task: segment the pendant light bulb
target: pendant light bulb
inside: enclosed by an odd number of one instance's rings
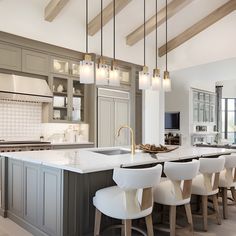
[[[80,61],[79,71],[80,77],[80,83],[85,84],[93,84],[94,82],[94,61],[93,63],[92,58],[88,53],[88,0],[86,0],[86,53],[83,61]]]
[[[80,61],[80,65],[79,69],[80,75],[80,83],[87,84],[93,84],[94,82],[94,63],[91,58],[91,56],[86,54],[84,60],[82,61]]]
[[[149,89],[151,85],[150,76],[148,69],[148,67],[146,65],[146,2],[145,0],[143,1],[144,5],[144,23],[144,42],[143,40],[144,46],[144,63],[143,70],[139,72],[139,88],[140,90],[144,90]]]
[[[109,77],[109,66],[105,64],[105,62],[103,58],[103,0],[101,0],[101,55],[98,63],[96,67],[96,85],[108,85]]]
[[[171,82],[170,78],[169,73],[168,71],[164,71],[164,72],[163,87],[165,92],[170,92],[171,90]]]
[[[168,33],[167,29],[168,31],[167,22],[168,18],[167,17],[168,14],[167,13],[168,8],[167,5],[167,0],[166,1],[166,42],[165,46],[166,52],[165,50],[166,58],[166,70],[164,72],[163,84],[163,88],[165,92],[170,92],[171,90],[171,84],[170,75],[167,68],[168,68],[168,61],[167,54],[168,56],[167,43],[168,43],[167,40]]]
[[[159,91],[161,88],[162,83],[160,75],[160,70],[158,69],[154,69],[153,72],[152,83],[151,88],[152,86],[152,90]]]
[[[121,79],[120,75],[120,71],[117,65],[116,64],[114,60],[112,63],[112,65],[109,76],[109,85],[112,86],[120,86],[120,81]]]
[[[98,64],[97,63],[96,74],[96,84],[99,85],[108,85],[109,75],[109,69],[108,65],[105,64],[103,58],[100,58],[100,60]]]
[[[149,89],[151,84],[150,83],[150,75],[148,69],[148,67],[146,66],[144,66],[142,71],[139,72],[139,88],[140,90],[144,90]]]
[[[116,16],[116,0],[113,0],[113,59],[112,64],[109,75],[109,85],[112,86],[120,86],[120,82],[121,78],[120,77],[120,73],[119,68],[116,62]]]

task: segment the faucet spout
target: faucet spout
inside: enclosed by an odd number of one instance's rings
[[[135,155],[135,145],[136,147],[134,139],[134,133],[133,129],[129,126],[128,125],[124,125],[120,127],[117,132],[116,136],[119,137],[120,135],[121,130],[124,128],[125,128],[129,129],[131,136],[131,154],[134,155]]]

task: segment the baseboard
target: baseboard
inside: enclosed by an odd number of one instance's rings
[[[9,211],[8,210],[8,215],[7,213],[8,218],[15,222],[15,223],[19,225],[26,230],[35,236],[48,236],[48,235],[36,227],[27,222],[23,219],[22,218],[17,216],[13,213]]]

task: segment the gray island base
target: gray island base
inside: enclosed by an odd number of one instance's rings
[[[73,150],[67,150],[59,151],[55,150],[12,153],[5,153],[1,154],[2,168],[4,171],[1,185],[4,186],[1,193],[2,196],[1,213],[8,217],[36,236],[50,235],[53,236],[88,236],[93,235],[94,219],[95,210],[92,203],[92,199],[98,189],[114,185],[112,178],[113,168],[118,166],[139,168],[142,167],[147,167],[167,161],[184,161],[202,157],[214,157],[225,154],[229,154],[236,151],[230,149],[183,147],[180,148],[170,153],[160,154],[153,156],[139,152],[133,157],[129,153],[120,155],[107,156],[94,152],[101,149]],[[103,229],[116,223],[120,223],[119,221],[103,216],[101,229]]]

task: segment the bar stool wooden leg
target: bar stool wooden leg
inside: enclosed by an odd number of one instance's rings
[[[208,196],[202,196],[202,206],[203,222],[203,230],[206,231],[207,231],[208,221]]]
[[[185,209],[188,222],[190,226],[190,232],[191,232],[195,231],[193,229],[193,222],[191,208],[190,204],[185,204],[184,207],[185,205]]]
[[[121,232],[121,236],[125,236],[125,227],[124,229],[125,222],[126,221],[122,220],[122,225]]]
[[[169,216],[170,222],[170,236],[175,236],[176,228],[176,206],[170,206],[170,212]]]
[[[231,193],[234,200],[236,203],[236,192],[235,187],[231,187],[230,190],[231,188]]]
[[[228,212],[227,197],[227,188],[222,188],[222,196],[223,210],[223,215],[224,219],[227,219],[228,217]]]
[[[99,236],[100,232],[100,228],[101,218],[102,213],[96,208],[95,215],[95,221],[94,232],[94,236]]]
[[[131,227],[132,223],[131,225],[131,220],[125,220],[124,223],[125,228],[124,226],[125,234],[125,236],[131,236]]]
[[[217,195],[213,195],[213,205],[216,212],[216,219],[218,224],[221,225],[221,219],[219,210],[219,206],[218,202]]]
[[[145,217],[145,218],[147,229],[148,236],[154,236],[153,227],[152,219],[152,215],[150,214],[149,216]]]

